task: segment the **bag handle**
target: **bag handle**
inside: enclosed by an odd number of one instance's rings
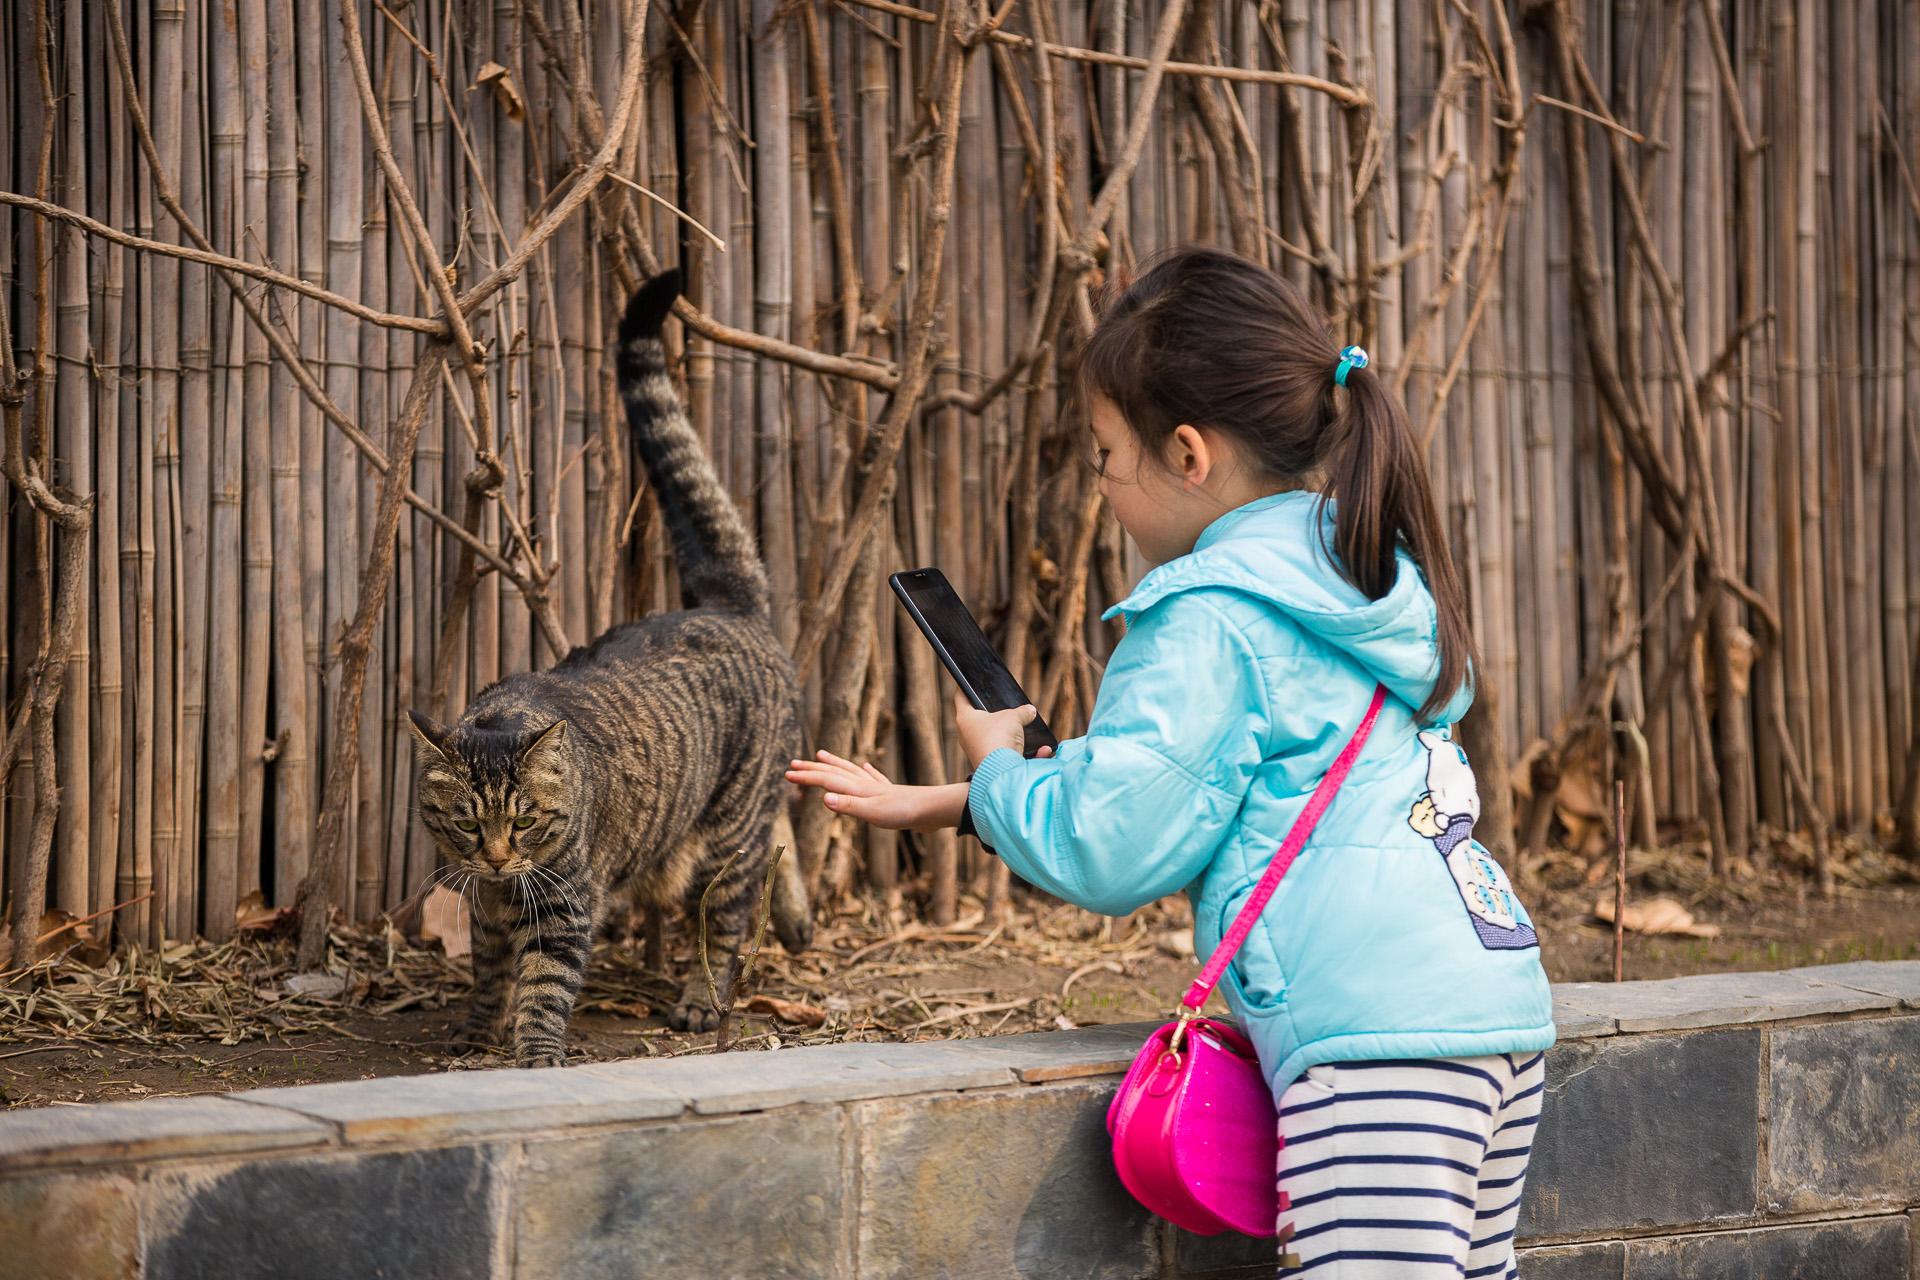
[[[1384,703],[1387,689],[1377,684],[1369,707],[1357,730],[1313,792],[1308,803],[1296,819],[1265,874],[1200,974],[1182,998],[1182,1019],[1197,1013],[1204,1006],[1230,961],[1244,941],[1319,820],[1330,805],[1358,757]]]

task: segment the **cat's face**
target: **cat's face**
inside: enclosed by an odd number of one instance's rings
[[[419,744],[416,792],[423,824],[451,863],[488,877],[522,875],[558,849],[572,817],[571,740],[565,720],[526,734],[505,729],[451,732],[418,712],[410,712],[409,723]]]

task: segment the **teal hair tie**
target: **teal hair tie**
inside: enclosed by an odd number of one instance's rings
[[[1366,368],[1369,362],[1369,356],[1365,349],[1357,345],[1349,345],[1340,351],[1340,361],[1334,376],[1334,381],[1342,387],[1346,386],[1349,372],[1355,368]]]

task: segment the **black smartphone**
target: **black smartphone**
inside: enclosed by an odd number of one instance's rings
[[[971,704],[977,708],[993,711],[1015,708],[1031,702],[940,570],[929,567],[891,574],[888,583]],[[1031,758],[1043,747],[1058,747],[1058,740],[1038,715],[1025,726],[1024,755]]]

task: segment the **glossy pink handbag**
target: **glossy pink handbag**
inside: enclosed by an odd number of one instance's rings
[[[1276,1107],[1251,1043],[1232,1023],[1199,1016],[1203,1006],[1356,761],[1384,702],[1385,687],[1377,687],[1365,717],[1296,820],[1269,867],[1197,979],[1183,997],[1175,1020],[1159,1028],[1137,1055],[1110,1106],[1107,1119],[1117,1173],[1129,1192],[1150,1211],[1192,1232],[1213,1236],[1229,1229],[1259,1238],[1277,1234],[1279,1214],[1290,1206],[1276,1185],[1280,1135]]]

